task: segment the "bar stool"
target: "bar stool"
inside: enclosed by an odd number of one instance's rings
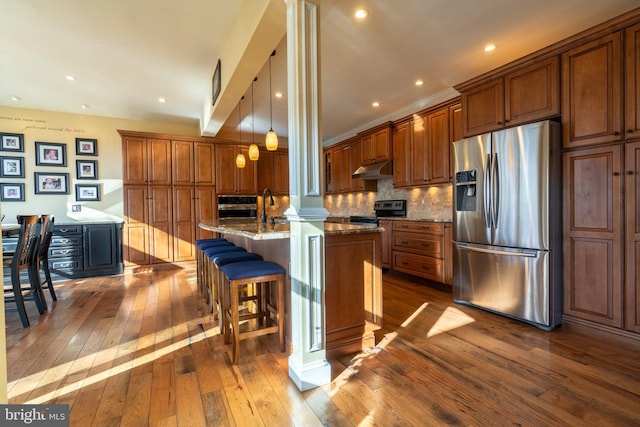
[[[212,273],[215,269],[211,261],[211,257],[225,253],[236,252],[241,252],[246,253],[246,249],[230,244],[225,245],[217,245],[203,250],[203,264],[202,283],[200,287],[200,292],[206,302],[209,306],[211,311],[214,315],[214,319],[218,318],[217,304],[215,304],[213,299],[214,297],[211,292],[212,288],[211,285]]]
[[[248,261],[228,264],[220,267],[224,283],[224,296],[226,300],[224,304],[224,310],[222,314],[224,325],[224,340],[227,345],[232,337],[232,364],[237,364],[239,360],[239,344],[241,340],[267,334],[278,333],[279,337],[280,350],[285,352],[284,339],[284,283],[285,269],[276,263],[268,261]],[[240,301],[239,294],[240,286],[254,284],[260,289],[260,300],[256,306],[255,312],[246,311],[241,314],[239,305]],[[239,330],[240,320],[259,319],[264,320],[264,324],[242,332]],[[277,307],[273,306],[270,296],[273,282],[277,287]],[[276,315],[276,322],[272,323],[271,314]]]
[[[29,267],[29,278],[36,286],[43,290],[48,289],[53,301],[58,301],[56,296],[49,268],[48,257],[49,248],[52,237],[54,222],[54,215],[40,215],[41,230],[39,240],[33,254],[33,259]],[[43,304],[46,309],[46,301],[44,298],[44,293],[41,294]],[[42,273],[44,276],[44,280],[42,280]]]
[[[212,276],[210,280],[213,298],[212,303],[217,305],[215,309],[212,306],[212,311],[215,310],[219,313],[224,313],[223,302],[226,300],[224,296],[225,287],[220,285],[224,282],[221,276],[220,267],[228,264],[249,261],[258,261],[264,259],[259,255],[254,253],[240,252],[228,252],[213,256],[210,259],[214,267],[212,272]],[[224,322],[220,318],[219,327],[221,333],[224,333]],[[243,299],[248,300],[248,298]]]
[[[197,263],[197,282],[200,293],[203,295],[203,284],[204,280],[203,273],[203,269],[204,255],[203,250],[210,247],[218,245],[233,244],[222,238],[210,238],[206,239],[200,239],[196,240],[195,244],[197,249],[196,259]]]

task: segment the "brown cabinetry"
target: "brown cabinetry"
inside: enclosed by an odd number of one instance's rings
[[[325,190],[327,194],[345,193],[359,191],[374,191],[378,188],[376,181],[370,180],[352,178],[352,174],[359,167],[363,165],[363,144],[360,138],[356,137],[339,143],[324,150],[325,170]]]
[[[512,126],[556,116],[560,113],[559,92],[559,71],[558,58],[554,56],[510,71],[504,75],[469,87],[462,86],[456,87],[461,91],[463,132],[466,137],[493,131],[508,126]]]
[[[391,145],[391,122],[370,130],[360,135],[363,153],[363,164],[369,164],[391,159],[390,147]]]
[[[622,145],[617,145],[567,152],[563,154],[564,194],[563,198],[564,282],[564,313],[579,318],[619,328],[623,327],[622,294],[623,285],[622,234]]]
[[[379,227],[381,227],[385,230],[381,232],[381,244],[382,248],[381,261],[381,266],[384,268],[392,268],[392,220],[379,220]]]
[[[257,195],[257,162],[249,160],[248,153],[248,147],[237,145],[217,144],[215,148],[216,179],[217,193],[225,195],[238,194]],[[246,166],[243,168],[236,168],[235,163],[236,156],[240,153],[244,153],[246,160]]]
[[[625,66],[625,131],[627,138],[635,138],[640,137],[640,24],[636,24],[626,29],[625,38],[626,49]]]
[[[616,32],[567,51],[562,56],[562,73],[563,77],[562,100],[563,146],[567,148],[599,143],[614,142],[622,139],[622,55],[621,32]]]
[[[444,227],[442,223],[415,221],[393,221],[392,245],[393,251],[393,269],[399,271],[421,277],[438,282],[444,282]]]
[[[408,187],[447,183],[451,181],[450,137],[449,106],[445,106],[413,116],[410,120],[396,124],[393,134],[394,187]]]
[[[626,263],[625,286],[625,329],[640,333],[640,141],[626,144],[625,157],[625,197],[626,205],[625,224],[626,246],[625,244]]]
[[[261,151],[258,163],[258,190],[269,188],[274,195],[289,195],[289,170],[288,153],[284,151]]]

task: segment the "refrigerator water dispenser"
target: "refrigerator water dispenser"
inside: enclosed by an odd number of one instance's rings
[[[476,211],[476,170],[460,171],[456,173],[456,211]]]

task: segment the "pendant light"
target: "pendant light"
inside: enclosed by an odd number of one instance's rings
[[[252,100],[252,143],[249,147],[249,159],[255,161],[259,160],[259,151],[258,147],[255,143],[255,132],[254,109],[254,82],[258,79],[255,77],[251,84]]]
[[[272,124],[273,121],[272,116],[272,98],[271,75],[271,57],[275,56],[276,52],[275,49],[269,57],[269,89],[270,111],[270,131],[266,134],[265,143],[267,150],[272,151],[277,150],[278,146],[278,138],[276,134],[273,129]]]
[[[240,168],[244,168],[246,165],[246,161],[245,157],[243,153],[239,153],[236,157],[235,162],[237,167]],[[240,143],[242,143],[242,131],[241,110],[241,102],[244,98],[244,95],[238,105],[239,121],[239,135]]]

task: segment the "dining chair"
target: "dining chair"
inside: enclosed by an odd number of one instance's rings
[[[11,260],[10,268],[11,272],[11,284],[4,286],[5,303],[15,302],[23,327],[29,327],[30,325],[25,305],[25,300],[34,300],[40,314],[44,314],[46,306],[43,300],[43,294],[41,288],[28,279],[27,283],[23,283],[21,277],[21,271],[28,270],[33,258],[33,254],[37,247],[41,226],[38,215],[27,215],[29,216],[18,215],[17,219],[20,228],[17,247]]]
[[[49,269],[48,254],[53,232],[54,220],[54,215],[40,215],[41,230],[36,250],[33,251],[33,258],[29,268],[29,278],[33,285],[38,288],[41,293],[43,303],[46,309],[46,301],[43,290],[48,288],[53,301],[57,301],[57,297],[53,285]]]

